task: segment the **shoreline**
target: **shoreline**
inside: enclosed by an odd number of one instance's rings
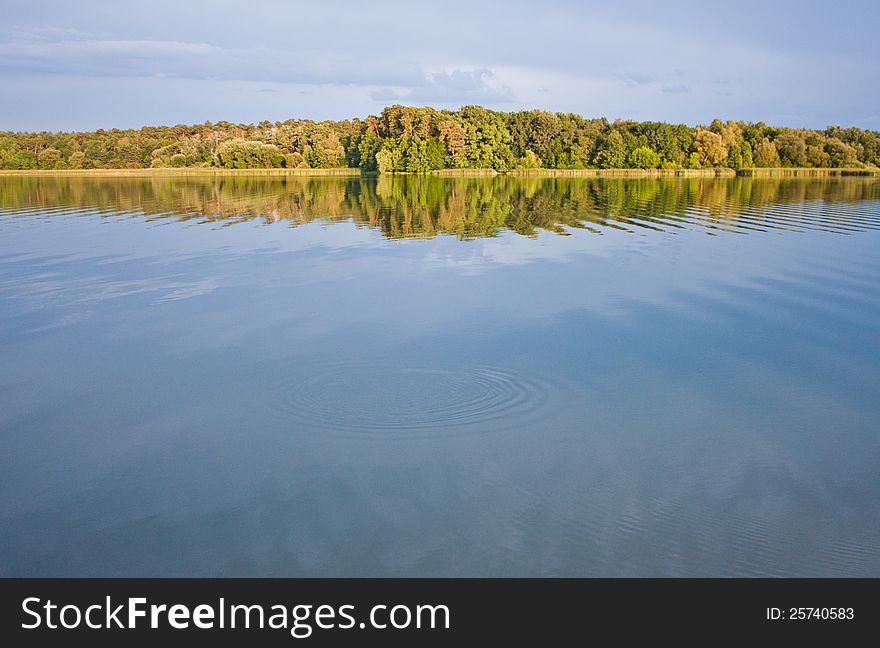
[[[880,176],[880,169],[862,168],[822,168],[804,167],[754,168],[734,169],[722,167],[702,169],[525,169],[508,171],[505,175],[524,177],[661,177],[837,177],[850,176],[873,177]]]
[[[502,172],[491,169],[480,169],[476,168],[435,170],[426,174],[408,173],[394,173],[389,176],[430,175],[440,177],[491,177],[500,176],[525,177],[641,178],[700,177],[807,178],[838,177],[880,177],[880,169],[860,168],[752,168],[735,170],[728,168],[694,169],[520,169]],[[79,169],[0,169],[0,176],[139,177],[225,177],[248,176],[295,177],[376,177],[377,173],[366,173],[357,168],[347,167],[324,169],[288,169],[284,168],[240,169],[206,168],[191,167],[187,168]]]
[[[774,168],[752,168],[738,170],[737,175],[744,177],[841,177],[850,176],[873,177],[880,176],[880,169],[862,168],[821,168],[799,167],[776,167]]]
[[[346,167],[326,169],[289,169],[285,168],[239,169],[187,167],[181,168],[84,169],[58,169],[54,170],[32,169],[0,169],[0,176],[80,176],[103,177],[160,177],[237,176],[297,176],[304,177],[331,176],[346,177],[366,175],[357,168]]]
[[[523,177],[659,177],[733,177],[737,175],[737,171],[729,168],[685,169],[646,169],[611,168],[607,169],[522,169],[510,171],[507,175]]]

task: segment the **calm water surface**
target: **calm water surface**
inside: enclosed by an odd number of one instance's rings
[[[469,576],[880,576],[880,180],[867,178],[816,180],[700,179],[183,178],[0,177],[0,575]]]

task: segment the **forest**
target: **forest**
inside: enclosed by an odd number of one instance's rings
[[[202,167],[237,169],[282,168],[358,168],[365,172],[396,173],[425,173],[437,170],[477,168],[505,171],[534,168],[569,169],[602,168],[667,169],[811,167],[815,168],[880,167],[880,132],[850,127],[830,126],[822,131],[769,126],[762,122],[718,121],[694,127],[683,124],[585,118],[574,114],[540,111],[499,112],[478,106],[466,106],[456,111],[395,105],[385,108],[380,115],[341,121],[292,120],[254,124],[212,123],[74,132],[0,132],[0,169],[116,169]]]

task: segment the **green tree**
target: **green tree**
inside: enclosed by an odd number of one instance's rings
[[[85,154],[81,151],[76,151],[71,153],[68,160],[68,164],[69,168],[74,169],[82,169],[84,164],[85,158]]]
[[[425,156],[427,163],[427,167],[431,170],[437,170],[447,168],[449,161],[449,155],[445,144],[438,137],[431,137],[426,140]]]
[[[217,158],[217,165],[226,168],[245,169],[281,167],[285,158],[277,146],[249,140],[234,139],[224,142],[218,147]]]
[[[384,148],[375,154],[376,165],[379,172],[382,173],[388,173],[394,170],[393,166],[392,153],[388,148]]]
[[[728,147],[725,143],[722,134],[698,126],[695,131],[693,147],[695,152],[699,155],[700,165],[703,166],[714,167],[722,165],[726,163],[728,156]]]
[[[856,166],[858,163],[858,156],[854,147],[835,137],[830,137],[827,141],[825,148],[830,160],[831,166],[836,167],[843,167]]]
[[[662,160],[660,155],[652,149],[646,146],[642,146],[633,150],[630,154],[628,159],[631,167],[643,169],[653,169],[659,167]]]
[[[523,155],[517,159],[515,167],[519,169],[528,169],[541,168],[543,165],[542,160],[530,149],[526,149]]]
[[[622,135],[618,130],[613,129],[601,144],[596,157],[597,165],[602,168],[625,168],[627,161],[627,147]]]
[[[742,162],[741,164],[742,168],[750,168],[754,166],[754,164],[752,148],[749,142],[744,140],[741,145],[741,156]]]
[[[781,163],[786,166],[802,167],[807,165],[807,152],[805,140],[801,133],[789,130],[786,130],[779,134],[774,141]]]
[[[39,166],[43,169],[52,169],[61,168],[63,155],[61,151],[53,147],[48,147],[39,152]]]
[[[380,138],[371,130],[367,130],[358,143],[358,166],[366,171],[377,171],[376,155],[379,151],[382,145]]]
[[[754,162],[756,167],[777,167],[781,164],[778,152],[774,144],[769,138],[765,137],[757,145],[754,152]]]
[[[511,147],[512,139],[504,118],[501,114],[479,106],[465,106],[460,111],[466,130],[465,140],[468,165],[479,168],[491,168],[501,171],[507,170],[512,166],[513,158]]]

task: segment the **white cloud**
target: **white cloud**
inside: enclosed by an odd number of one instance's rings
[[[880,120],[864,107],[880,104],[880,85],[866,81],[880,62],[872,36],[880,11],[870,3],[841,0],[833,9],[784,0],[770,4],[744,0],[738,11],[720,15],[716,7],[697,0],[670,0],[671,5],[631,0],[614,3],[550,1],[539,4],[510,0],[500,12],[493,5],[453,0],[431,8],[411,3],[291,3],[279,0],[252,0],[246,11],[232,1],[121,3],[82,0],[76,3],[19,3],[5,10],[6,28],[0,27],[0,84],[17,89],[15,106],[0,106],[0,128],[20,128],[33,123],[44,94],[39,83],[51,82],[74,92],[62,113],[56,109],[40,127],[58,129],[92,118],[91,128],[123,120],[136,126],[149,108],[132,109],[122,91],[138,93],[137,102],[153,100],[129,84],[138,79],[162,97],[161,107],[150,107],[150,121],[169,122],[205,96],[220,97],[222,105],[245,106],[245,101],[221,95],[233,81],[278,91],[252,94],[247,108],[221,116],[234,121],[301,115],[302,106],[317,107],[320,117],[361,116],[394,102],[452,106],[474,102],[501,109],[534,107],[583,113],[587,116],[627,117],[695,123],[718,117],[771,121],[774,115],[796,115],[802,127],[839,123],[879,128]],[[82,79],[101,79],[99,103],[75,89]],[[193,80],[190,90],[174,81]],[[165,79],[164,88],[151,82]]]
[[[397,102],[451,104],[485,103],[494,104],[514,101],[514,96],[510,87],[498,83],[494,73],[490,69],[482,68],[473,70],[455,69],[451,71],[443,70],[425,73],[423,82],[404,88],[381,88],[371,92],[371,99],[382,102]]]
[[[16,30],[0,42],[0,72],[14,76],[41,74],[54,74],[85,77],[159,77],[205,80],[230,80],[320,84],[327,83],[362,85],[421,83],[425,73],[413,66],[371,65],[355,55],[318,49],[272,47],[260,44],[238,48],[223,47],[199,41],[132,39],[103,37],[74,30],[42,28],[29,31]]]

